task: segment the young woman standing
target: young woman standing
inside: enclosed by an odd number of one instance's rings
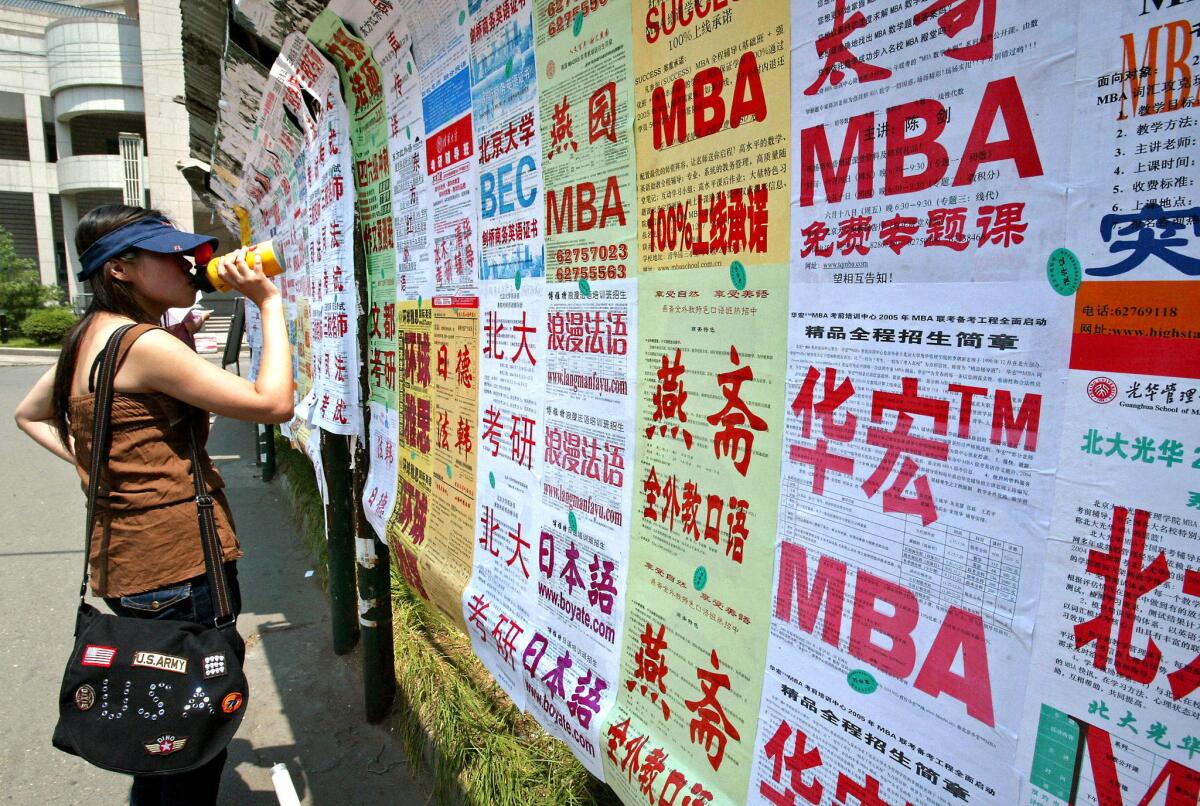
[[[121,339],[112,411],[111,448],[89,558],[92,591],[120,615],[214,623],[199,532],[189,447],[188,418],[193,420],[202,447],[208,436],[208,412],[246,421],[276,423],[287,421],[293,412],[291,356],[280,294],[256,261],[248,264],[244,248],[221,259],[220,276],[261,309],[263,342],[259,374],[253,383],[217,367],[195,354],[184,342],[156,325],[170,307],[189,307],[195,299],[190,255],[211,251],[216,239],[178,230],[156,210],[115,205],[95,208],[80,219],[75,240],[82,267],[77,276],[90,285],[93,300],[79,323],[67,335],[57,366],[41,377],[15,411],[17,425],[43,447],[76,466],[86,490],[91,451],[94,369],[111,335],[121,326],[134,325]],[[171,776],[135,776],[131,794],[132,804],[215,803],[226,752],[198,770]],[[220,476],[203,450],[201,460],[210,491],[235,615],[241,609],[235,561],[242,556]]]

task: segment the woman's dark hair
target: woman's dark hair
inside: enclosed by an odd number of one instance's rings
[[[53,425],[64,445],[68,445],[67,437],[69,432],[67,417],[71,389],[80,343],[95,314],[105,312],[129,318],[138,323],[157,324],[137,301],[128,285],[123,281],[113,278],[105,265],[86,280],[93,297],[80,321],[66,334],[56,369],[53,388]],[[146,218],[164,217],[159,210],[121,205],[104,205],[92,209],[79,220],[75,235],[76,252],[80,255],[99,238],[126,225]]]

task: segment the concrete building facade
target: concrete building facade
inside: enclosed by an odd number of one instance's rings
[[[18,253],[36,260],[43,284],[60,284],[74,300],[81,295],[74,276],[78,263],[73,241],[77,218],[95,205],[110,203],[148,204],[161,210],[181,228],[212,232],[229,245],[232,240],[194,193],[179,169],[195,162],[189,154],[189,117],[185,106],[180,0],[82,0],[71,4],[46,0],[0,0],[0,224],[13,234]]]

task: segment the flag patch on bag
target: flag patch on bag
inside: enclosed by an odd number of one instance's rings
[[[187,671],[187,658],[144,651],[140,651],[134,654],[132,665],[183,674]]]
[[[176,737],[172,735],[165,735],[160,737],[153,743],[143,744],[146,751],[153,755],[168,755],[183,749],[188,741],[187,737]]]
[[[225,652],[205,656],[203,660],[203,675],[204,679],[209,679],[225,675],[227,671]]]
[[[81,660],[81,665],[106,668],[110,668],[117,653],[117,648],[98,645],[87,644]]]

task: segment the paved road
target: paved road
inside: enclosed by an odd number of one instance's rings
[[[226,481],[246,558],[238,563],[245,608],[238,625],[248,644],[247,665],[253,699],[231,751],[222,787],[221,803],[267,805],[276,803],[269,773],[273,764],[285,761],[304,804],[424,804],[431,786],[424,775],[414,781],[397,744],[384,729],[368,725],[362,720],[361,679],[356,656],[336,657],[331,652],[327,602],[315,581],[303,575],[311,567],[281,496],[280,482],[263,483],[254,462],[252,426],[218,417],[208,446]],[[75,471],[19,433],[10,414],[45,366],[0,364],[0,607],[0,800],[25,804],[114,804],[126,801],[128,778],[96,769],[50,747],[62,669],[72,644],[72,621],[82,561],[83,498]]]

